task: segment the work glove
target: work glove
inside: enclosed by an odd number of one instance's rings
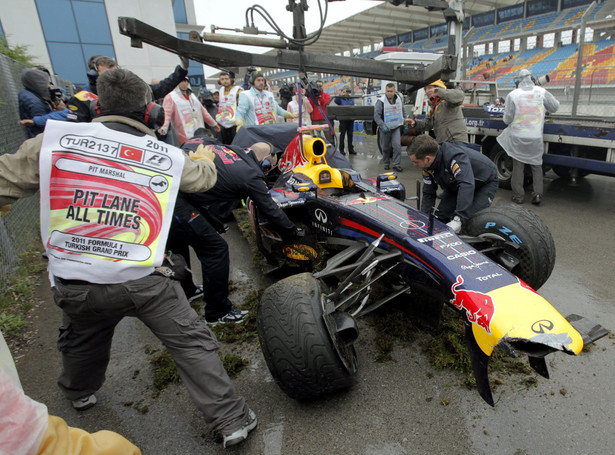
[[[214,162],[215,155],[213,151],[204,147],[203,145],[199,145],[196,151],[189,151],[189,157],[194,160],[199,161],[209,161]]]
[[[296,228],[292,231],[283,233],[282,236],[283,240],[287,242],[297,241],[305,236],[305,230],[301,228],[295,227]]]
[[[180,65],[184,70],[188,70],[189,64],[189,60],[188,58],[183,56],[179,56],[180,61]]]
[[[243,120],[239,119],[236,119],[235,123],[236,125],[236,131],[238,131],[244,124]]]
[[[287,111],[287,112],[284,113],[284,117],[285,119],[298,118],[299,116],[299,114],[297,113],[291,113]]]
[[[461,220],[459,216],[454,216],[454,218],[446,225],[449,227],[456,233],[459,233],[461,229],[462,225],[462,224]]]
[[[388,126],[384,125],[383,125],[381,126],[380,127],[380,131],[385,134],[391,133],[390,132],[390,128]]]

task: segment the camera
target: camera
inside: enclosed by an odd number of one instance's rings
[[[50,98],[54,105],[58,104],[61,101],[63,101],[64,97],[62,90],[59,87],[55,86],[50,86],[49,89]]]
[[[315,97],[319,97],[321,95],[322,89],[315,84],[317,83],[311,82],[309,84],[309,89],[311,90]]]

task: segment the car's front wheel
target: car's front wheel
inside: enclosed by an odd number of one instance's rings
[[[320,282],[309,273],[302,273],[282,280],[269,287],[263,294],[258,311],[257,320],[259,339],[268,368],[279,387],[291,398],[305,400],[322,396],[352,386],[357,369],[356,354],[352,345],[345,345],[328,330],[323,317],[323,294]]]
[[[533,212],[518,205],[511,204],[502,206],[490,207],[477,213],[464,224],[462,233],[475,237],[481,237],[489,244],[488,252],[484,253],[511,271],[534,289],[538,289],[547,281],[554,267],[556,254],[554,240],[548,228],[540,218]],[[492,247],[499,244],[500,250]]]

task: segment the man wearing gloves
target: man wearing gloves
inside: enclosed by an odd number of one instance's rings
[[[385,91],[385,96],[378,99],[375,105],[374,112],[374,121],[378,124],[381,134],[381,144],[383,156],[384,169],[389,171],[390,167],[391,153],[392,155],[393,169],[398,172],[402,172],[401,163],[401,144],[400,139],[402,126],[406,123],[411,122],[406,117],[403,105],[403,98],[396,93],[395,85],[392,83],[387,83]]]
[[[164,250],[178,192],[204,192],[215,185],[217,173],[212,152],[192,152],[189,160],[181,150],[156,140],[153,130],[161,120],[151,118],[151,88],[129,70],[113,69],[99,76],[97,85],[101,115],[89,123],[48,121],[44,133],[24,142],[17,153],[0,155],[0,208],[40,190],[41,235],[49,261],[48,269],[55,302],[63,310],[57,348],[62,352],[63,369],[57,384],[76,410],[85,410],[97,404],[96,393],[104,384],[115,326],[125,317],[138,317],[167,347],[188,392],[207,423],[221,438],[225,447],[242,442],[257,425],[256,415],[236,393],[217,352],[216,337],[190,306],[178,280],[181,267],[174,269]]]
[[[250,81],[252,85],[251,89],[242,91],[239,95],[239,102],[237,112],[236,124],[238,128],[242,126],[251,126],[276,123],[277,115],[286,119],[293,118],[298,118],[298,114],[291,114],[280,107],[272,93],[264,89],[266,81],[264,75],[259,71],[255,71],[251,76]]]
[[[508,125],[497,138],[497,141],[512,159],[513,163],[513,168],[511,180],[513,202],[520,204],[524,202],[524,173],[526,164],[530,165],[532,173],[533,185],[533,193],[532,204],[538,205],[542,202],[543,192],[543,181],[542,156],[544,152],[543,135],[545,112],[553,113],[557,111],[560,104],[550,92],[534,84],[530,70],[522,69],[519,73],[519,79],[518,88],[509,93],[506,98],[503,119],[504,123]]]
[[[491,205],[498,187],[497,169],[494,163],[488,158],[480,153],[460,143],[445,142],[439,145],[430,135],[422,134],[415,138],[410,147],[408,152],[414,165],[423,170],[423,199],[420,210],[429,214],[434,208],[438,185],[443,189],[440,203],[435,211],[435,215],[439,220],[448,224],[456,233],[460,232],[463,223],[477,212]]]
[[[425,119],[416,121],[412,119],[410,122],[410,126],[415,128],[419,131],[434,131],[436,141],[440,143],[445,142],[459,142],[468,143],[468,135],[464,116],[461,108],[464,98],[464,92],[460,89],[447,89],[445,85],[440,79],[424,87],[431,108]]]

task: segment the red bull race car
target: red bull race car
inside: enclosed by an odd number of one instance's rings
[[[458,311],[465,321],[465,341],[469,351],[479,393],[492,407],[494,403],[488,377],[488,360],[496,347],[512,354],[527,354],[531,367],[542,376],[549,377],[545,356],[555,350],[576,356],[588,344],[607,334],[605,329],[577,315],[564,317],[536,292],[551,274],[555,260],[555,245],[548,228],[536,214],[517,205],[495,206],[479,212],[466,223],[460,236],[441,222],[406,203],[406,190],[392,172],[365,179],[331,152],[314,129],[301,129],[281,156],[278,176],[269,193],[290,218],[305,230],[305,236],[286,243],[272,225],[260,215],[255,205],[247,202],[257,245],[269,263],[282,267],[291,265],[302,271],[277,282],[264,292],[257,316],[259,339],[270,372],[282,390],[293,399],[309,400],[353,385],[358,365],[353,344],[359,335],[356,320],[395,299],[409,299],[414,292],[426,294]]]

